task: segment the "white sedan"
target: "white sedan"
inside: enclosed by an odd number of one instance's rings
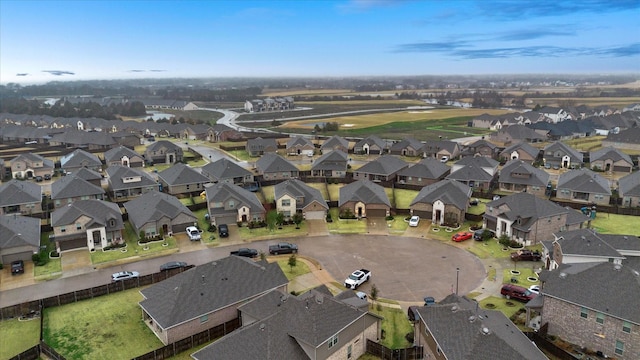
[[[539,294],[540,290],[540,286],[538,285],[531,285],[528,290],[533,293],[538,294]]]
[[[413,227],[417,227],[419,223],[420,219],[419,216],[412,216],[409,221],[409,226]]]

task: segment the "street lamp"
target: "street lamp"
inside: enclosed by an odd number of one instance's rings
[[[455,290],[456,297],[458,294],[458,286],[459,274],[460,270],[458,266],[456,269],[456,292]]]

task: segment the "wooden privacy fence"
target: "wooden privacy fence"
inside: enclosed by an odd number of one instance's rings
[[[424,356],[424,350],[422,346],[416,346],[408,348],[398,349],[390,349],[381,344],[375,342],[369,339],[368,338],[366,345],[366,352],[379,358],[385,360],[413,360],[422,359]]]

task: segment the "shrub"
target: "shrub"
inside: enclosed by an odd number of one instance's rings
[[[208,232],[215,232],[217,229],[215,225],[210,224],[208,228]]]
[[[352,213],[350,209],[344,209],[339,215],[340,218],[343,219],[356,219],[356,218],[355,214]]]
[[[507,235],[504,234],[499,237],[499,243],[504,246],[509,246],[511,241]]]
[[[32,255],[32,260],[36,266],[42,266],[46,265],[49,261],[48,253],[46,252],[41,251],[37,253]]]
[[[512,248],[522,248],[523,246],[522,244],[515,240],[510,240],[509,244],[508,246]]]
[[[473,231],[477,230],[482,229],[482,224],[475,224],[471,226],[470,225],[470,229]]]
[[[394,217],[390,215],[386,217],[386,220],[389,221],[394,220]]]
[[[242,227],[242,223],[243,222],[239,221],[238,220],[237,225],[239,228]]]

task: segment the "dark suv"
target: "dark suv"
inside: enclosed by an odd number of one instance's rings
[[[536,294],[523,287],[515,285],[509,284],[504,284],[501,289],[501,295],[505,296],[506,299],[515,299],[520,301],[527,302],[537,296]]]
[[[24,264],[23,260],[16,260],[11,263],[11,271],[12,275],[21,274],[22,274],[25,272],[24,268]]]
[[[229,235],[229,233],[228,226],[225,224],[220,224],[218,227],[218,231],[219,235],[221,238],[230,236]]]

